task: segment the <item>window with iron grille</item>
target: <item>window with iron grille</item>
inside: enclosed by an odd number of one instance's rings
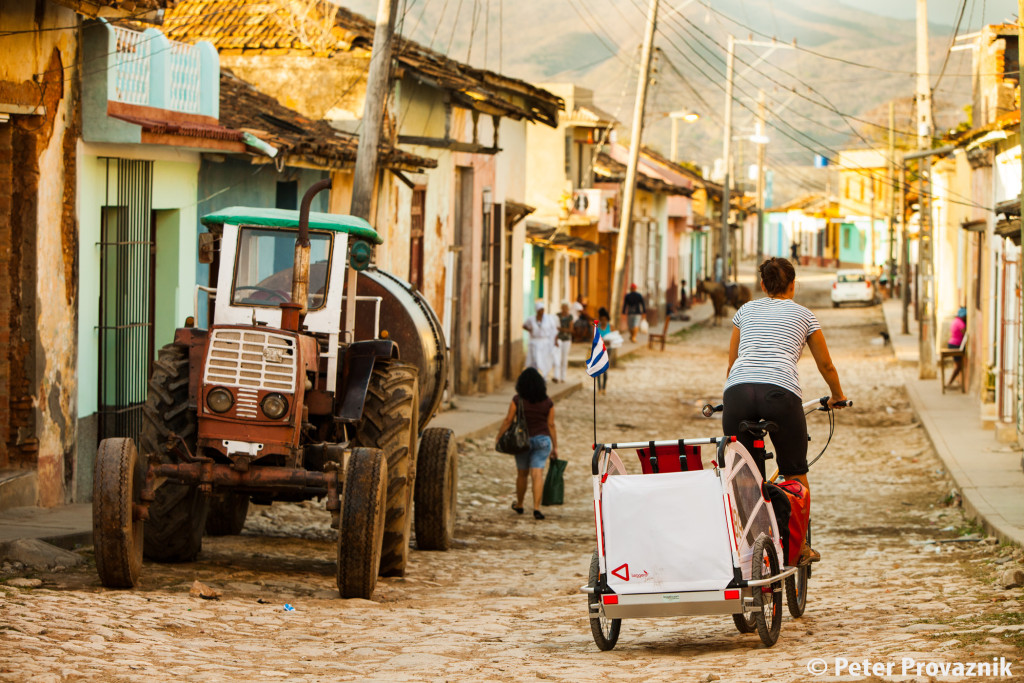
[[[480,367],[490,367],[497,364],[499,360],[500,301],[501,261],[501,205],[485,202],[483,215],[480,283]]]
[[[155,303],[155,244],[153,239],[152,182],[152,161],[107,158],[106,163],[106,204],[101,212],[99,327],[99,438],[128,437],[138,440],[142,424],[142,411],[147,395],[147,387],[154,355],[153,318]]]
[[[410,220],[410,257],[409,280],[418,290],[422,291],[424,284],[424,244],[425,222],[425,206],[426,190],[422,187],[417,187],[413,191]]]

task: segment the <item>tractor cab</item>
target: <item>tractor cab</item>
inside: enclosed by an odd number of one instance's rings
[[[216,287],[199,288],[215,295],[216,303],[212,320],[213,325],[263,325],[279,329],[283,327],[281,304],[291,302],[296,241],[299,236],[299,212],[292,210],[231,207],[205,216],[201,219],[219,243],[219,258],[216,264]],[[352,216],[310,212],[308,222],[308,281],[303,328],[313,334],[340,335],[342,322],[339,312],[342,308],[348,262],[354,272],[364,270],[369,264],[372,246],[382,243],[380,237],[366,221]]]

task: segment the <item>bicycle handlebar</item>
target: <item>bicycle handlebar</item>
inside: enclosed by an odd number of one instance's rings
[[[818,406],[817,410],[824,410],[826,411],[830,409],[828,405],[830,396],[825,396],[820,398],[811,400],[803,403],[803,408],[806,409]],[[710,418],[713,414],[724,410],[724,404],[713,405],[707,402],[702,408],[702,413],[704,417]],[[853,401],[849,399],[835,403],[835,407],[853,407]]]

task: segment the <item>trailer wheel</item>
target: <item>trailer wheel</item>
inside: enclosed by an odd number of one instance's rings
[[[421,550],[448,550],[452,545],[457,508],[458,478],[457,463],[458,459],[453,431],[445,428],[427,428],[421,436],[417,466],[417,483],[415,493],[415,524],[417,548]]]
[[[170,442],[172,435],[183,440],[193,454],[196,450],[197,414],[189,408],[189,366],[188,349],[182,345],[171,343],[160,349],[159,358],[154,364],[154,371],[149,383],[149,393],[143,409],[143,423],[140,435],[140,449],[145,458],[166,463],[176,463],[180,459]],[[200,551],[209,505],[209,499],[199,491],[198,486],[168,481],[156,489],[145,524],[144,555],[149,559],[164,562],[184,562],[194,560]]]
[[[206,523],[206,534],[212,536],[238,535],[242,531],[247,515],[250,499],[249,495],[230,492],[226,492],[211,497]]]
[[[805,565],[798,568],[795,574],[787,577],[785,581],[786,601],[789,612],[794,618],[798,618],[802,616],[806,608],[807,592],[807,586],[810,575],[810,565]],[[806,534],[808,544],[810,544],[810,529],[809,525]]]
[[[738,631],[743,634],[754,633],[757,629],[753,612],[746,612],[741,614],[733,614],[734,623]]]
[[[782,616],[782,581],[776,581],[768,585],[753,588],[754,605],[758,609],[754,613],[758,634],[765,646],[770,647],[776,643],[780,632]],[[751,580],[758,580],[779,574],[779,562],[772,542],[767,535],[761,534],[754,543],[751,564]]]
[[[600,597],[595,593],[588,593],[588,606],[592,633],[595,643],[600,650],[605,651],[611,650],[616,644],[619,636],[621,625],[621,619],[610,619],[600,616]],[[599,579],[599,563],[598,554],[596,549],[592,556],[589,573],[589,586],[597,587]]]
[[[142,566],[143,522],[137,516],[146,474],[133,441],[127,438],[110,438],[101,441],[96,457],[93,492],[93,531],[96,565],[101,583],[108,588],[133,588],[138,584]]]
[[[361,420],[356,431],[356,441],[363,447],[380,449],[386,457],[388,470],[386,522],[381,556],[380,575],[385,576],[404,576],[408,558],[416,464],[415,460],[418,417],[418,370],[414,365],[393,360],[375,362],[371,375]]]
[[[355,448],[349,458],[344,483],[342,507],[338,536],[337,584],[341,598],[355,598],[370,599],[375,587],[380,562],[385,522],[388,470],[387,461],[381,449]]]

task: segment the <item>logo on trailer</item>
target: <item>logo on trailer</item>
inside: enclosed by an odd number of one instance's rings
[[[630,581],[629,573],[628,564],[624,564],[611,571],[612,575],[624,581]]]

